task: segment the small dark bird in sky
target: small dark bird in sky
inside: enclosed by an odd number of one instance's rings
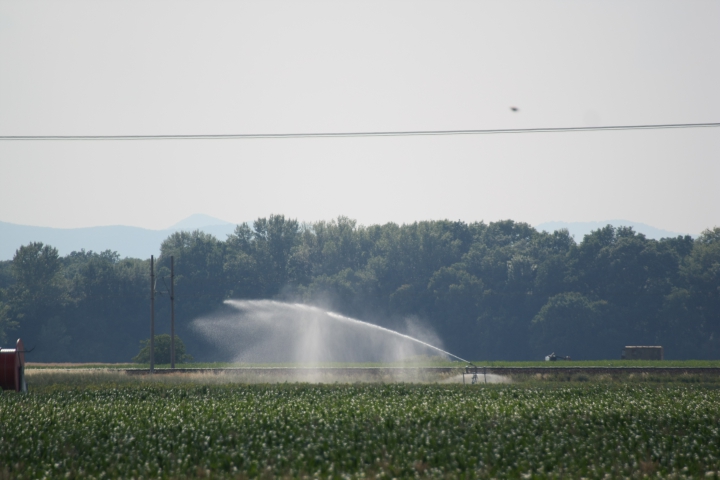
[[[509,108],[514,112],[518,112],[519,111],[518,107],[513,106]]]

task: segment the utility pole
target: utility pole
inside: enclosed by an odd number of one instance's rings
[[[150,288],[151,310],[150,342],[150,373],[154,373],[154,328],[155,330],[154,320],[155,314],[154,309],[155,287],[154,262],[154,257],[155,256],[151,255],[150,272]]]
[[[174,256],[171,256],[171,284],[170,289],[171,311],[171,368],[174,369],[175,367],[175,325],[174,302]]]

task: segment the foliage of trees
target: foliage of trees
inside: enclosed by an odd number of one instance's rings
[[[418,319],[436,332],[448,350],[469,359],[534,359],[553,351],[579,359],[618,358],[624,344],[664,345],[667,358],[720,358],[720,228],[707,230],[695,240],[689,236],[652,240],[628,227],[605,226],[576,241],[564,230],[540,233],[527,224],[507,220],[487,224],[441,221],[361,226],[346,217],[304,225],[279,214],[240,226],[224,241],[199,231],[174,233],[163,242],[157,265],[159,291],[169,285],[170,255],[175,259],[177,328],[197,357],[209,358],[211,350],[189,328],[190,320],[218,309],[227,298],[255,299],[268,298],[311,303],[391,328],[402,328],[406,317]],[[121,259],[113,252],[76,252],[61,258],[53,247],[35,243],[19,248],[12,262],[0,262],[0,331],[24,337],[26,345],[38,345],[34,361],[127,361],[149,328],[149,260]],[[169,303],[161,298],[156,301],[159,330],[167,322]]]
[[[148,331],[147,321],[140,312],[149,312],[149,295],[148,262],[135,259],[120,260],[116,253],[108,251],[97,254],[92,252],[75,252],[60,258],[56,249],[39,243],[32,243],[18,249],[12,262],[2,262],[10,265],[14,281],[0,291],[0,326],[5,326],[5,336],[12,334],[23,338],[27,347],[35,349],[27,361],[127,361],[136,351],[136,345],[143,332]]]

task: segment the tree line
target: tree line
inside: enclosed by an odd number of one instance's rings
[[[157,263],[158,289],[161,293],[169,284],[170,255],[175,258],[177,331],[196,360],[213,360],[213,349],[189,329],[192,319],[220,310],[225,299],[270,299],[307,302],[400,331],[409,317],[435,331],[448,351],[476,360],[537,360],[552,351],[578,359],[618,358],[624,345],[663,345],[667,358],[720,358],[720,228],[708,229],[695,239],[689,236],[652,240],[628,227],[605,226],[576,241],[566,231],[540,232],[529,225],[509,220],[487,223],[440,221],[362,226],[345,217],[305,225],[278,214],[239,226],[223,241],[200,231],[174,233],[163,241]],[[121,258],[116,252],[74,252],[62,258],[54,247],[33,242],[18,249],[12,261],[0,262],[0,335],[3,344],[20,335],[28,346],[36,345],[32,361],[128,361],[137,354],[140,340],[149,337],[149,259]],[[157,297],[157,333],[169,331],[169,303]]]

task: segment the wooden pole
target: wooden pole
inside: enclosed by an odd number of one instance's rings
[[[171,285],[170,289],[171,309],[171,368],[174,369],[175,367],[175,324],[174,301],[174,256],[171,256]]]
[[[153,373],[154,371],[154,332],[155,328],[154,321],[154,309],[155,287],[154,262],[154,256],[151,255],[150,274],[151,283],[150,287],[151,311],[150,342],[150,372]]]

